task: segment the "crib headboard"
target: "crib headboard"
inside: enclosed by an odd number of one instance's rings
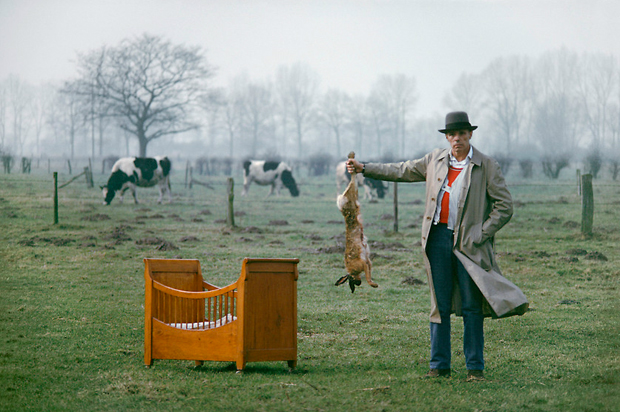
[[[297,347],[297,284],[298,274],[297,265],[300,259],[261,259],[245,258],[242,265],[242,272],[239,284],[239,294],[243,296],[239,301],[238,315],[243,333],[239,334],[240,346],[244,353],[244,362],[277,360],[284,359],[296,359]]]

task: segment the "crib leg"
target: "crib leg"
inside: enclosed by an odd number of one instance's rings
[[[292,369],[296,368],[297,362],[296,360],[288,360],[287,363],[288,363],[288,367]]]
[[[244,361],[236,361],[236,364],[237,372],[240,372],[244,370],[246,362]]]
[[[202,366],[204,362],[200,360],[196,360],[195,362],[195,366],[198,367]]]

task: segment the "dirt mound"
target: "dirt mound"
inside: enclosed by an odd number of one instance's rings
[[[172,243],[167,241],[163,241],[160,245],[156,247],[156,250],[163,251],[178,250],[179,248],[175,245]]]
[[[269,223],[269,225],[278,226],[284,226],[289,225],[288,221],[284,220],[271,220]]]
[[[183,242],[198,242],[199,240],[197,237],[193,236],[184,236],[178,241]]]
[[[572,221],[567,221],[562,225],[565,227],[571,229],[579,228],[581,226],[578,222]]]
[[[594,251],[587,253],[585,256],[585,258],[591,260],[608,261],[608,259],[605,255],[600,252],[596,251]]]
[[[94,215],[85,216],[81,218],[81,220],[86,221],[100,221],[109,220],[111,219],[108,215],[104,214],[92,214]]]
[[[111,240],[118,244],[125,241],[130,241],[131,237],[128,236],[125,231],[132,228],[129,226],[121,225],[113,229],[112,233],[106,236],[105,235],[105,239]]]
[[[148,237],[146,238],[140,239],[135,242],[138,245],[159,245],[164,242],[166,241],[162,239],[157,237]]]
[[[402,286],[403,285],[410,285],[415,286],[419,285],[423,285],[426,284],[422,281],[413,277],[414,276],[410,276],[401,281]]]

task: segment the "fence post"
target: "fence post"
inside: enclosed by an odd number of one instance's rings
[[[394,196],[393,194],[394,212],[394,222],[393,224],[394,232],[398,232],[398,186],[397,182],[393,182]]]
[[[581,170],[579,169],[576,170],[577,186],[577,191],[578,196],[581,196],[582,192],[581,175]]]
[[[234,180],[232,177],[228,177],[227,180],[228,207],[227,214],[226,223],[227,221],[227,226],[231,227],[235,227],[234,216]]]
[[[593,230],[594,200],[592,182],[592,174],[584,174],[581,178],[582,204],[582,214],[581,231],[584,236],[592,236]]]
[[[84,171],[83,173],[85,176],[87,187],[93,188],[92,182],[90,178],[89,167],[87,166],[84,167]]]
[[[71,162],[69,158],[67,161],[68,167],[68,171],[70,176],[72,173]]]
[[[53,198],[54,204],[54,224],[58,224],[58,174],[57,172],[53,172],[54,186],[54,194]]]
[[[188,160],[186,163],[185,178],[185,188],[189,187],[188,186],[188,177],[190,164]]]

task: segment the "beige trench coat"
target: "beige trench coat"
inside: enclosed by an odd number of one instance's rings
[[[522,314],[526,312],[529,304],[525,296],[519,288],[502,276],[494,255],[493,246],[495,233],[509,221],[513,212],[511,195],[507,189],[501,170],[497,162],[474,148],[471,161],[465,170],[463,186],[458,203],[457,219],[454,231],[454,253],[468,272],[480,290],[485,299],[483,306],[484,315],[498,318]],[[422,247],[425,252],[428,237],[432,224],[439,192],[447,175],[449,166],[449,151],[445,149],[437,149],[420,159],[397,163],[380,164],[366,163],[364,175],[371,178],[400,182],[411,182],[426,181],[426,205],[422,227]],[[441,323],[436,301],[429,261],[424,252],[424,259],[431,295],[431,322]],[[461,302],[458,288],[453,288],[452,312],[461,315]]]

